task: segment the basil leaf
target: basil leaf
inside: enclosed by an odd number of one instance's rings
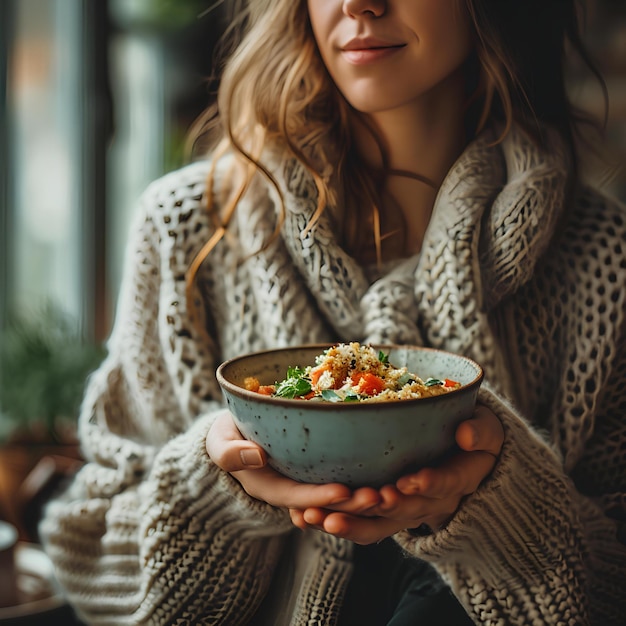
[[[445,384],[441,380],[433,378],[428,378],[424,383],[424,385],[428,387],[437,385],[441,385]]]
[[[293,399],[308,394],[311,390],[311,384],[309,379],[305,375],[305,371],[303,368],[289,367],[287,371],[287,377],[279,383],[276,383],[276,389],[274,393],[275,396]]]
[[[389,360],[388,355],[386,355],[383,351],[379,351],[378,356],[379,361],[383,364],[388,364]]]

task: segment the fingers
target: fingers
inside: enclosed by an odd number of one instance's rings
[[[421,495],[428,498],[442,499],[455,495],[464,496],[473,493],[493,468],[497,459],[490,453],[478,451],[469,453],[463,452],[456,455],[446,465],[439,468],[426,468],[415,474],[398,479],[397,486],[400,492],[406,495]]]
[[[320,509],[308,509],[304,511],[290,511],[292,523],[302,529],[310,528],[322,531],[335,536],[349,540],[361,545],[367,545],[378,542],[403,528],[403,524],[393,520],[382,518],[368,518],[356,516],[340,512],[331,512]]]
[[[321,529],[335,536],[347,539],[361,545],[367,545],[376,543],[410,526],[413,522],[409,522],[380,517],[372,518],[362,517],[336,512],[331,512],[324,518]]]
[[[405,527],[413,527],[418,526],[422,523],[427,523],[432,526],[434,520],[448,519],[456,510],[464,494],[458,490],[456,484],[452,489],[447,485],[435,492],[435,486],[429,486],[428,495],[424,495],[412,486],[401,489],[390,485],[381,489],[382,502],[372,509],[370,513],[400,521],[405,519]],[[472,488],[468,484],[468,489]]]
[[[297,482],[277,472],[269,467],[252,470],[244,470],[232,472],[233,477],[239,481],[246,492],[251,496],[274,506],[292,509],[306,509],[312,507],[326,508],[349,499],[351,494],[350,489],[344,485],[335,483],[321,485]]]
[[[334,511],[356,514],[365,514],[374,507],[381,502],[381,496],[378,490],[368,487],[364,487],[355,490],[349,499],[345,501],[337,503],[330,507]]]
[[[382,517],[361,517],[341,513],[331,512],[325,518],[320,529],[329,534],[346,539],[361,545],[367,545],[378,542],[406,528],[414,528],[420,525],[424,520],[417,519],[405,520],[398,520]]]
[[[231,415],[227,410],[217,416],[206,437],[206,449],[209,456],[216,465],[225,471],[230,472],[246,469],[256,469],[264,467],[267,462],[267,456],[264,450],[258,445],[243,438],[233,421]]]
[[[303,510],[297,509],[290,509],[290,514],[292,522],[295,526],[302,529],[309,528],[324,530],[323,525],[324,521],[329,514],[333,512],[342,512],[354,515],[375,515],[367,512],[374,510],[381,501],[381,497],[377,490],[370,488],[360,488],[353,492],[350,497],[343,500],[338,500],[334,503],[326,505],[325,508],[311,506]]]
[[[302,530],[308,529],[308,523],[304,520],[304,511],[297,509],[289,509],[290,517],[293,525]]]
[[[445,499],[436,499],[419,496],[405,496],[389,484],[380,490],[384,500],[369,510],[366,514],[355,514],[313,507],[302,510],[290,510],[291,522],[300,529],[308,528],[318,530],[362,544],[374,543],[399,531],[408,528],[413,528],[426,524],[432,528],[437,528],[447,522],[458,508],[460,497],[455,495]]]
[[[398,491],[405,495],[420,495],[430,498],[444,499],[456,495],[460,497],[473,493],[494,467],[504,442],[504,430],[498,417],[484,405],[478,405],[472,418],[461,423],[456,430],[456,441],[461,451],[436,468],[425,468],[414,474],[401,477],[396,484]]]
[[[470,451],[485,451],[497,457],[500,453],[504,440],[504,431],[501,423],[497,416],[489,409],[483,405],[478,405],[472,418],[461,423],[458,427],[456,433],[456,442],[463,450]]]
[[[407,496],[401,493],[393,485],[387,485],[380,489],[380,501],[363,512],[357,512],[355,504],[359,499],[354,494],[348,502],[337,507],[351,507],[351,512],[331,510],[327,507],[311,507],[301,510],[290,510],[291,521],[297,528],[318,530],[362,544],[374,543],[402,529],[416,527],[424,523],[434,528],[442,524],[452,516],[460,501],[460,496],[453,496],[446,499],[437,499],[418,496]]]
[[[320,485],[300,483],[290,479],[269,467],[267,454],[261,447],[243,438],[233,421],[232,416],[227,410],[217,415],[206,437],[206,449],[209,456],[216,465],[233,476],[250,496],[277,507],[304,509],[308,507],[328,507],[350,499],[351,492],[349,488],[340,484]]]

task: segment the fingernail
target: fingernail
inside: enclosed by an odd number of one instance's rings
[[[348,501],[351,497],[350,495],[346,496],[341,496],[334,499],[329,502],[329,504],[337,504]]]
[[[240,451],[240,457],[243,465],[250,468],[261,467],[263,466],[263,460],[259,450],[255,449],[244,449]]]

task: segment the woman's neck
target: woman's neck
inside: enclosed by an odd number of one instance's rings
[[[462,85],[457,81],[449,81],[419,101],[393,110],[372,114],[354,123],[354,133],[357,149],[364,161],[374,168],[387,172],[383,193],[383,217],[389,217],[394,224],[391,214],[399,209],[404,222],[405,242],[405,253],[411,254],[419,251],[426,228],[428,224],[439,186],[466,145],[463,110],[464,100]],[[381,142],[384,158],[377,140]],[[377,139],[372,134],[373,129]]]

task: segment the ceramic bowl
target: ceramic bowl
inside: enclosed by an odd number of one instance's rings
[[[217,370],[217,378],[235,422],[244,437],[257,443],[267,452],[270,466],[287,476],[300,482],[317,483],[339,482],[351,487],[368,486],[377,487],[393,482],[402,474],[437,462],[455,447],[454,437],[457,425],[472,415],[483,374],[481,367],[469,358],[440,350],[418,347],[381,345],[373,347],[388,353],[389,362],[396,367],[407,366],[407,370],[423,378],[451,378],[461,383],[461,387],[440,396],[406,400],[371,402],[325,402],[278,398],[249,391],[244,388],[245,377],[255,376],[263,386],[284,379],[288,367],[303,367],[314,364],[314,359],[331,345],[307,345],[248,354],[223,362]]]

